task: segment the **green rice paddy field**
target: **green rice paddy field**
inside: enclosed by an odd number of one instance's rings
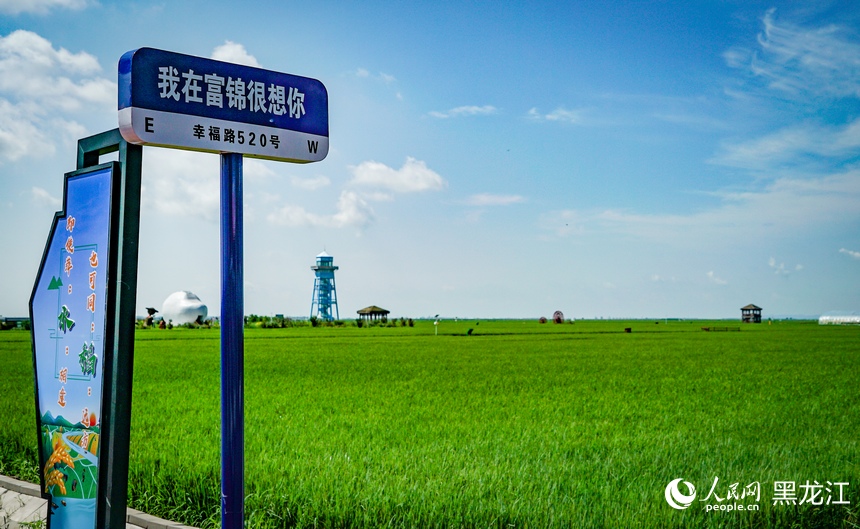
[[[418,321],[414,327],[247,329],[245,333],[246,437],[246,518],[249,527],[535,527],[860,527],[860,327],[818,326],[816,322],[779,322],[751,325],[729,322],[580,321],[556,325],[525,321],[473,321],[441,321],[436,337],[432,321]],[[139,330],[136,339],[129,496],[132,508],[200,527],[220,526],[220,386],[218,329]],[[29,333],[20,331],[0,332],[0,473],[37,481],[34,397]],[[697,496],[688,509],[674,510],[665,499],[667,485],[679,477],[695,486]],[[795,485],[795,502],[777,502],[777,482]],[[740,332],[703,332],[708,327],[740,326]]]

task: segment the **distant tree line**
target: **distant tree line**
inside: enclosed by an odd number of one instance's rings
[[[244,328],[282,328],[305,327],[343,327],[347,326],[360,328],[367,327],[383,327],[387,328],[404,327],[414,327],[414,320],[410,318],[389,318],[385,317],[375,320],[356,319],[351,321],[347,320],[327,320],[314,316],[307,319],[296,319],[280,316],[270,316],[251,314],[244,317]],[[140,329],[149,329],[153,328],[166,329],[172,329],[176,327],[192,329],[203,328],[220,328],[220,322],[215,318],[211,318],[204,321],[176,325],[171,321],[160,320],[156,323],[145,319],[138,320],[136,327]]]

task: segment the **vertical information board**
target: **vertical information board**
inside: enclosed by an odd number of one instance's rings
[[[103,394],[108,383],[105,373],[111,349],[105,342],[110,318],[109,301],[112,225],[115,216],[114,195],[120,164],[113,162],[65,175],[64,209],[55,215],[30,302],[41,481],[43,496],[49,499],[48,528],[94,528],[96,524],[103,425]]]

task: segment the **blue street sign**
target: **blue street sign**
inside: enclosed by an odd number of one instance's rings
[[[119,61],[119,128],[123,138],[133,144],[162,146],[217,153],[237,153],[252,157],[300,163],[320,161],[326,157],[329,148],[328,95],[323,83],[314,79],[149,48],[141,48],[125,53]]]

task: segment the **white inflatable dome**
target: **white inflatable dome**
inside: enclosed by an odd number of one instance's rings
[[[172,294],[165,299],[161,312],[164,320],[177,325],[196,322],[199,317],[201,321],[206,320],[208,313],[207,306],[202,302],[198,296],[188,291],[180,291]]]

